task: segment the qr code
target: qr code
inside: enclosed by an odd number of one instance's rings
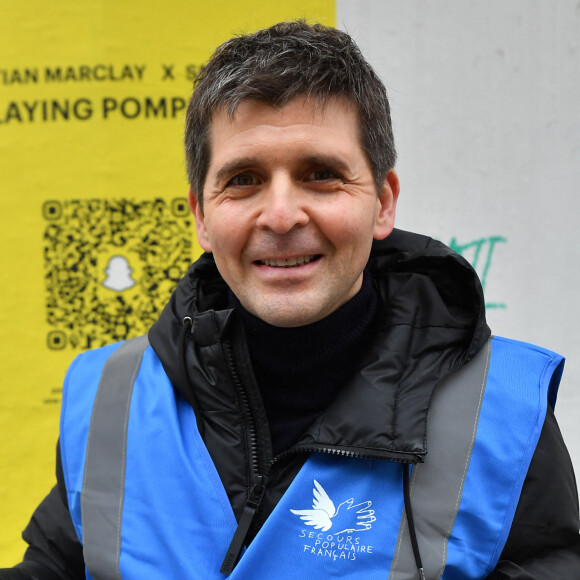
[[[80,350],[97,347],[145,333],[158,316],[178,281],[192,261],[192,222],[187,200],[181,197],[169,201],[162,199],[143,200],[121,199],[51,200],[43,203],[43,215],[46,221],[44,236],[44,254],[47,321],[50,327],[46,343],[50,349],[61,350],[67,347]]]

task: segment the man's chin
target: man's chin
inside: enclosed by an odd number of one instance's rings
[[[301,316],[279,313],[272,314],[270,313],[255,313],[254,315],[261,319],[263,321],[272,326],[283,328],[294,328],[308,325],[318,321],[320,318]]]
[[[255,316],[265,322],[273,326],[285,328],[291,328],[309,325],[318,321],[325,317],[327,313],[319,308],[315,308],[312,302],[307,300],[301,300],[294,297],[288,297],[284,300],[277,300],[270,303],[262,300],[260,304],[245,304],[241,301],[245,308]]]

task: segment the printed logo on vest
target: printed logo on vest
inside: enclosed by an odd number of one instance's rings
[[[359,553],[372,553],[372,545],[361,544],[358,533],[370,530],[374,521],[376,521],[375,512],[371,507],[373,503],[368,500],[355,504],[353,497],[342,501],[337,507],[319,482],[314,480],[312,509],[290,509],[291,513],[298,515],[305,524],[322,531],[318,533],[308,529],[301,529],[299,538],[305,538],[308,543],[304,543],[304,551],[314,555],[330,558],[334,560],[343,559],[355,560]]]

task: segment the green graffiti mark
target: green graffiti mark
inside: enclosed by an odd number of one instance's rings
[[[491,236],[471,241],[465,244],[459,244],[454,236],[449,245],[451,249],[468,259],[473,267],[480,275],[481,282],[484,292],[486,286],[487,278],[492,262],[495,248],[497,243],[507,243],[507,238],[500,236]],[[499,302],[486,302],[486,308],[491,309],[504,309],[507,307],[505,303]],[[472,259],[470,261],[467,253],[473,251]]]

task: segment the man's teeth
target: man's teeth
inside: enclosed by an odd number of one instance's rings
[[[289,267],[300,266],[304,264],[308,263],[314,260],[318,256],[314,255],[310,255],[308,256],[302,256],[285,259],[269,259],[261,260],[258,262],[262,265],[276,267]]]

